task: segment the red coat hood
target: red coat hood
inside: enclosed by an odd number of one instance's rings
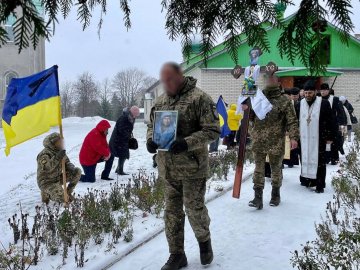
[[[98,131],[102,133],[110,128],[111,128],[111,127],[110,123],[106,120],[102,120],[97,124],[96,128]]]

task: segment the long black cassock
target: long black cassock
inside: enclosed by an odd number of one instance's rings
[[[300,182],[304,185],[311,187],[315,186],[320,189],[325,188],[326,170],[326,145],[327,141],[334,141],[337,132],[336,121],[329,102],[317,96],[316,99],[309,103],[304,99],[296,105],[295,110],[299,120],[300,130],[300,142],[299,144],[301,156],[301,169]]]

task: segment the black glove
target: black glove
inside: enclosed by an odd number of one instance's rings
[[[62,160],[64,158],[66,154],[66,150],[60,150],[56,155],[56,157],[60,160]]]
[[[148,139],[146,145],[147,149],[149,153],[154,154],[157,152],[158,146],[152,139]]]
[[[171,144],[169,151],[174,154],[176,155],[182,153],[182,152],[186,152],[188,149],[188,145],[185,139],[177,139],[176,141]]]

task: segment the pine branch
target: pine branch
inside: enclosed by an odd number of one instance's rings
[[[48,26],[52,25],[52,32],[54,35],[55,31],[55,27],[58,22],[57,15],[60,9],[58,4],[58,0],[42,0],[42,5],[43,5],[45,10],[47,11],[46,14],[48,18],[48,20],[46,26],[46,27],[50,27]]]
[[[329,8],[329,12],[333,19],[334,24],[340,29],[340,34],[341,40],[342,42],[347,44],[350,35],[348,34],[351,33],[354,29],[354,25],[349,15],[352,14],[351,8],[352,10],[351,0],[328,0],[327,3],[327,7]]]
[[[60,7],[63,18],[66,19],[70,13],[71,9],[73,5],[73,1],[71,0],[60,0]]]
[[[90,10],[88,6],[88,4],[86,1],[81,3],[80,2],[76,5],[78,5],[78,15],[77,19],[81,22],[83,26],[83,30],[85,30],[90,24],[90,20],[92,15],[91,14]]]
[[[1,26],[0,27],[0,49],[2,45],[6,44],[6,43],[8,40],[8,38],[6,30]]]
[[[128,0],[120,0],[120,7],[121,9],[124,13],[124,18],[125,26],[127,29],[131,28],[131,24],[130,15],[131,11],[129,6],[128,4]]]
[[[166,18],[165,27],[170,39],[180,39],[184,47],[183,51],[186,57],[190,54],[191,42],[194,33],[201,33],[203,45],[200,51],[206,63],[214,47],[221,39],[225,37],[225,47],[236,64],[238,60],[237,51],[241,41],[240,35],[245,35],[249,46],[257,46],[264,51],[268,51],[270,47],[265,27],[269,26],[276,27],[282,30],[277,46],[282,57],[287,57],[293,64],[297,58],[312,71],[324,70],[326,63],[316,56],[316,51],[321,54],[323,38],[321,26],[324,19],[333,18],[333,22],[339,29],[342,42],[346,44],[354,27],[351,17],[352,11],[351,0],[323,0],[321,3],[326,5],[326,9],[322,8],[319,0],[301,0],[299,9],[292,20],[285,25],[279,16],[286,6],[293,4],[291,0],[280,0],[275,4],[270,0],[161,0],[162,11],[166,11]],[[0,25],[5,23],[9,16],[18,11],[19,16],[14,26],[15,44],[19,47],[19,51],[29,46],[30,41],[35,47],[41,38],[50,38],[49,25],[51,25],[53,32],[58,21],[59,12],[62,17],[67,18],[73,6],[77,6],[78,18],[84,29],[88,27],[96,8],[100,7],[101,11],[98,26],[98,33],[100,33],[108,2],[107,0],[42,0],[47,19],[46,23],[37,12],[36,8],[31,0],[1,0],[0,5]],[[131,28],[129,0],[119,0],[120,8],[124,14],[124,24],[126,28]],[[0,44],[6,42],[6,31],[0,26]]]

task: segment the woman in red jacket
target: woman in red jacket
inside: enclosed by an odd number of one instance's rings
[[[101,177],[102,180],[114,180],[109,177],[112,166],[114,158],[111,154],[107,140],[108,131],[111,126],[107,120],[102,120],[94,129],[89,132],[84,141],[79,156],[81,166],[82,165],[85,175],[82,175],[80,181],[85,182],[95,182],[96,178],[95,175],[97,163],[101,162],[106,161],[104,170],[103,171]]]

